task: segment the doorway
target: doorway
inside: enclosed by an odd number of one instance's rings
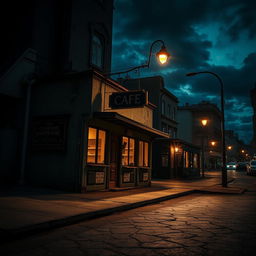
[[[110,173],[109,186],[109,190],[118,186],[118,177],[119,159],[120,152],[119,147],[119,138],[117,135],[113,135],[112,133],[111,137],[110,156]]]

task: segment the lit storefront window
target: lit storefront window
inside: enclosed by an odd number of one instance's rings
[[[185,167],[188,168],[189,168],[189,152],[185,151]]]
[[[149,145],[148,143],[143,141],[139,141],[139,166],[144,167],[148,167],[149,165]]]
[[[106,136],[106,132],[102,130],[98,130],[98,141],[97,145],[98,145],[97,163],[104,163],[105,161],[105,146]]]
[[[198,168],[199,167],[198,164],[198,154],[194,154],[193,161],[193,166],[194,168]]]
[[[88,131],[88,142],[87,159],[87,163],[94,163],[103,164],[105,161],[105,151],[106,133],[105,131],[90,127]]]
[[[122,137],[122,165],[125,166],[134,166],[135,164],[135,140],[131,138],[126,137]]]

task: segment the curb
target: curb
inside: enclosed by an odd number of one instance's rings
[[[113,214],[114,213],[128,210],[133,209],[152,204],[188,195],[194,193],[199,192],[200,191],[192,189],[187,191],[182,192],[175,194],[165,196],[147,200],[115,207],[80,214],[71,216],[65,218],[54,220],[32,225],[17,229],[11,230],[0,230],[0,237],[1,243],[19,239],[28,236],[42,232],[62,227],[78,223],[87,220],[101,217]]]

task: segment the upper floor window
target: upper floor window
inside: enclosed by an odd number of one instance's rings
[[[174,106],[173,111],[173,120],[176,120],[176,108]]]
[[[168,104],[168,109],[167,114],[168,112],[168,117],[171,118],[172,117],[171,110],[171,106],[172,105]]]
[[[97,34],[93,34],[92,41],[92,53],[91,58],[92,64],[100,68],[103,68],[104,46],[102,38],[98,35]]]
[[[162,102],[162,114],[165,115],[166,111],[165,107],[166,109],[166,105],[164,99]]]

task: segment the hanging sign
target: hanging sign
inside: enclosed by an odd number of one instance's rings
[[[109,97],[109,105],[112,109],[127,108],[136,108],[145,106],[147,104],[148,98],[147,92],[143,90],[139,91],[120,92],[112,93]]]

